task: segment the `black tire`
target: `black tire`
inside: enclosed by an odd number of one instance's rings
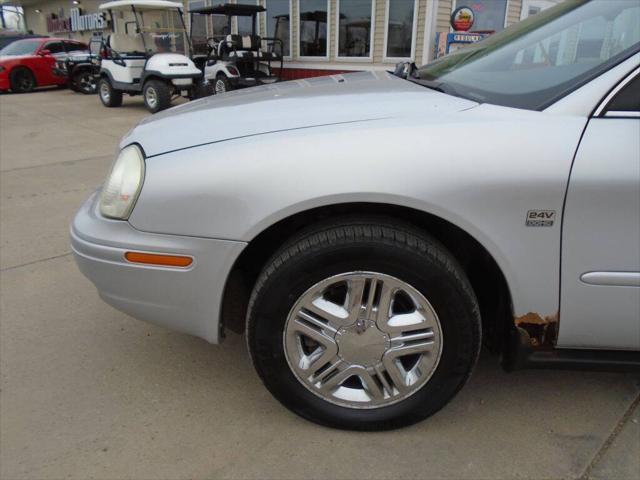
[[[218,73],[215,80],[214,89],[214,94],[221,94],[229,91],[233,89],[227,77],[224,73]]]
[[[95,80],[95,77],[91,71],[87,69],[85,69],[74,73],[71,84],[74,90],[75,91],[88,95],[97,93],[97,84]]]
[[[207,97],[212,95],[215,93],[212,84],[208,82],[206,83],[198,82],[194,88],[192,96],[194,100]]]
[[[409,225],[382,218],[373,218],[368,220],[354,220],[344,219],[310,229],[290,241],[271,258],[257,280],[249,305],[247,317],[247,341],[253,364],[266,387],[287,408],[310,421],[334,428],[358,430],[388,430],[416,423],[439,411],[466,383],[477,361],[481,343],[481,323],[477,300],[463,270],[444,246],[423,232]],[[438,315],[442,331],[442,350],[439,362],[428,382],[409,397],[397,403],[372,409],[354,409],[331,403],[310,392],[294,375],[286,360],[283,344],[283,333],[287,317],[294,303],[310,287],[327,278],[348,271],[373,271],[391,275],[410,284],[426,297]]]
[[[123,96],[122,91],[114,89],[111,84],[108,78],[104,77],[99,80],[97,88],[99,95],[101,101],[105,107],[112,108],[121,106],[123,101]]]
[[[25,67],[17,67],[10,72],[10,86],[13,93],[28,93],[34,90],[37,85],[35,77],[32,71]]]
[[[170,107],[172,94],[170,86],[162,80],[151,79],[145,83],[143,90],[144,104],[151,113],[156,113]]]

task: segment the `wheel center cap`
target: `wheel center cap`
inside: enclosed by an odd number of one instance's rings
[[[338,353],[340,357],[348,363],[368,367],[374,366],[380,362],[384,353],[389,347],[389,338],[377,328],[374,322],[362,320],[351,326],[341,328],[336,334],[335,339],[338,346]]]

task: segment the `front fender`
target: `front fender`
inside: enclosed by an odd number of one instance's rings
[[[269,226],[291,215],[316,207],[355,202],[390,204],[418,209],[439,217],[466,231],[489,251],[502,270],[513,296],[515,315],[531,312],[555,313],[558,309],[559,285],[560,217],[572,158],[586,119],[577,117],[561,117],[485,105],[468,111],[426,119],[408,118],[317,127],[239,138],[182,150],[149,158],[144,187],[130,220],[134,227],[144,231],[243,241],[249,242]],[[556,210],[559,219],[552,228],[525,227],[527,210]]]

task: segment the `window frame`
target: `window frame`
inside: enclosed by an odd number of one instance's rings
[[[283,58],[284,60],[289,61],[293,60],[293,45],[294,47],[293,38],[293,0],[288,0],[289,8],[289,55],[284,55]],[[261,19],[259,22],[259,27],[258,29],[261,35],[261,36],[268,37],[269,34],[268,29],[268,21],[267,16],[269,11],[268,6],[268,0],[260,0],[260,4],[265,7],[266,11],[258,15]],[[263,21],[264,21],[265,30],[263,36],[262,33],[261,26]]]
[[[239,24],[238,23],[238,17],[234,17],[232,20],[232,24],[231,33],[236,35],[240,35],[238,29]],[[261,0],[253,0],[253,3],[244,3],[246,2],[239,3],[238,0],[232,0],[228,3],[239,4],[252,4],[257,6],[261,6],[262,4]],[[256,17],[256,23],[257,21],[256,30],[257,35],[261,36],[261,30],[260,13],[258,13]]]
[[[390,3],[393,0],[386,0],[385,11],[384,36],[382,62],[385,63],[396,63],[410,61],[415,61],[417,46],[417,32],[419,12],[419,0],[414,0],[414,10],[412,32],[411,57],[391,57],[387,56],[388,48],[389,18],[390,19],[389,15]]]
[[[634,69],[613,87],[610,91],[599,104],[591,118],[640,119],[640,111],[607,111],[608,106],[619,92],[625,88],[630,83],[640,77],[640,66]]]
[[[376,0],[371,0],[371,18],[370,41],[370,47],[369,56],[365,57],[340,56],[339,46],[340,24],[340,4],[341,0],[336,0],[336,7],[335,18],[336,22],[335,43],[335,60],[342,62],[360,62],[369,63],[373,62],[374,57],[373,53],[374,51],[376,16],[375,17],[376,9]]]
[[[88,46],[81,42],[76,40],[63,40],[63,44],[66,53],[76,52],[83,51],[87,50]],[[75,48],[71,47],[75,46]]]
[[[64,44],[62,40],[49,40],[51,41],[44,42],[39,49],[39,51],[47,50],[51,51],[51,50],[48,45],[56,44],[60,44],[62,48],[62,50],[58,52],[51,52],[51,56],[52,55],[66,54],[67,52]]]
[[[326,37],[327,47],[325,56],[305,56],[301,55],[301,40],[302,24],[300,20],[301,9],[300,6],[300,0],[297,0],[297,58],[298,60],[314,62],[327,62],[330,60],[331,34],[331,23],[330,19],[332,14],[331,9],[331,0],[325,0],[327,7],[327,33]]]

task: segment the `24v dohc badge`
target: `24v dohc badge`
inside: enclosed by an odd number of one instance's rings
[[[531,227],[552,227],[554,223],[556,215],[556,210],[528,210],[526,218],[526,226]]]

